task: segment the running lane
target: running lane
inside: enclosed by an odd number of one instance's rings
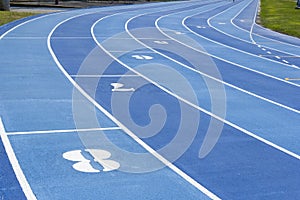
[[[198,183],[194,182],[183,172],[175,167],[162,168],[167,162],[146,152],[152,149],[144,145],[144,149],[137,141],[125,134],[125,130],[116,119],[102,110],[95,110],[94,105],[85,99],[73,99],[80,88],[75,89],[62,69],[60,61],[65,65],[73,64],[76,69],[76,65],[94,46],[89,30],[96,19],[112,14],[134,11],[138,8],[142,10],[167,7],[186,6],[181,3],[150,4],[149,5],[127,6],[108,8],[97,8],[46,15],[26,22],[2,35],[0,42],[1,50],[1,91],[1,137],[7,150],[6,151],[10,158],[10,162],[14,162],[14,169],[21,187],[15,182],[5,185],[5,178],[1,184],[1,196],[6,199],[23,199],[22,189],[27,199],[144,199],[201,199],[216,198],[216,196]],[[147,162],[135,163],[120,157],[102,145],[100,150],[97,143],[101,137],[113,142],[116,146],[129,152],[147,154]],[[101,127],[89,126],[91,118],[74,114],[74,106],[78,102],[85,102],[87,107],[93,111]],[[137,173],[153,163],[162,166],[155,171],[149,170],[145,173]],[[53,52],[53,48],[58,55],[62,54],[57,45],[58,42],[63,47],[66,59],[57,58]],[[15,176],[4,161],[1,169],[5,170],[8,178]],[[127,165],[134,167],[141,167],[136,171],[114,170]],[[73,116],[82,117],[79,122],[85,124],[84,128],[79,129]],[[86,138],[91,139],[89,145],[84,143]],[[70,75],[78,71],[70,68]],[[100,155],[99,160],[94,160],[97,153]],[[80,46],[72,46],[83,42],[84,47]],[[69,21],[73,26],[63,26]],[[5,153],[1,150],[5,162]],[[76,30],[79,22],[81,27]],[[66,32],[61,35],[61,30]],[[19,191],[12,194],[14,190]]]
[[[187,2],[164,3],[80,10],[52,15],[22,25],[4,36],[0,41],[0,45],[15,52],[20,59],[16,64],[1,60],[2,70],[11,77],[15,77],[14,71],[21,71],[17,79],[7,78],[1,94],[0,109],[4,127],[0,129],[2,140],[8,138],[4,146],[12,146],[17,159],[27,180],[18,178],[28,199],[50,199],[204,199],[260,199],[264,198],[279,199],[286,198],[295,199],[299,198],[299,157],[297,137],[299,114],[270,102],[244,92],[218,80],[210,80],[203,72],[218,78],[220,74],[225,76],[227,81],[251,91],[283,103],[290,102],[276,94],[267,93],[249,81],[245,86],[231,75],[237,73],[257,78],[258,82],[269,86],[290,87],[291,92],[297,91],[295,85],[262,75],[257,77],[250,70],[240,69],[223,60],[218,63],[216,58],[190,48],[186,44],[203,51],[201,40],[193,33],[180,24],[186,15],[213,10],[217,7],[223,10],[234,5],[230,2],[191,1]],[[207,141],[216,142],[209,133],[219,128],[222,132],[210,154],[203,157],[203,144],[208,145]],[[219,75],[205,68],[215,66]],[[159,27],[163,27],[166,35],[159,31]],[[23,187],[26,180],[31,188]],[[11,45],[19,46],[18,51],[14,50]],[[4,50],[0,55],[9,56]],[[167,16],[161,21],[157,20],[162,16]],[[8,57],[12,61],[16,55]],[[170,168],[161,168],[166,164]],[[222,103],[215,107],[216,102]],[[23,192],[19,189],[20,197]]]
[[[189,149],[175,164],[192,176],[196,180],[201,181],[218,194],[222,198],[234,199],[237,198],[247,199],[252,197],[261,198],[265,198],[280,199],[289,195],[292,199],[300,195],[295,189],[299,183],[298,176],[299,159],[297,154],[292,157],[272,147],[267,144],[247,136],[247,131],[231,124],[227,122],[222,132],[222,135],[212,153],[204,159],[199,159],[198,153],[209,123],[210,116],[201,113],[202,120],[194,142]],[[152,10],[151,12],[131,17],[127,15],[112,16],[99,21],[94,28],[95,37],[99,36],[98,44],[127,69],[137,73],[145,79],[171,96],[176,97],[183,95],[182,91],[171,92],[164,88],[159,87],[157,84],[167,74],[160,74],[150,70],[143,71],[138,66],[146,62],[147,58],[159,63],[168,64],[190,80],[197,80],[201,81],[201,78],[196,79],[194,75],[184,68],[178,62],[174,62],[175,58],[187,64],[190,60],[188,55],[195,54],[180,46],[171,46],[175,44],[163,35],[156,31],[151,29],[154,25],[154,19],[159,16]],[[287,129],[299,120],[299,114],[287,111],[263,100],[254,98],[231,89],[226,90],[229,112],[227,118],[239,121],[238,125],[245,126],[253,131],[254,135],[261,132],[263,136],[268,137],[268,132],[276,133],[276,137],[270,136],[271,140],[279,143],[285,147],[297,152],[298,146],[294,141],[297,137],[297,128],[289,130],[290,136],[294,139],[282,142]],[[102,28],[110,24],[120,23],[119,28],[124,20],[126,29],[115,32],[111,36],[119,32],[126,31],[121,37],[116,39],[124,41],[125,37],[130,43],[131,47],[126,46],[122,46],[122,51],[127,53],[126,54],[115,51],[112,47],[101,40],[102,36]],[[149,144],[157,150],[175,135],[164,134],[164,137],[159,135],[151,138],[143,139]],[[148,95],[144,100],[145,108],[141,105],[137,106],[137,109],[132,108],[132,110],[148,110],[148,105],[147,101],[151,101],[151,93],[157,92],[150,87],[148,93],[146,89],[143,92]],[[278,118],[272,117],[277,111],[279,115],[288,114],[293,122],[289,125],[283,118]],[[141,64],[132,61],[132,56],[136,54],[141,56]],[[281,123],[285,128],[282,129],[283,132],[277,130],[281,126],[273,127],[274,120],[277,120],[276,123]],[[176,28],[167,30],[179,36],[181,32]],[[160,12],[159,15],[168,15],[173,11]],[[131,53],[132,48],[142,50],[135,52]],[[135,121],[147,121],[141,119],[137,116]],[[195,90],[197,97],[202,95]],[[172,47],[162,47],[159,45],[167,45]],[[129,86],[135,88],[135,86],[132,82]],[[144,27],[146,31],[139,32]],[[109,108],[111,102],[106,102]],[[136,91],[137,95],[143,91]],[[247,125],[241,121],[248,121]],[[286,163],[293,163],[287,167]],[[170,58],[174,53],[176,57]],[[231,110],[234,106],[235,104],[235,111]],[[267,122],[273,121],[272,125]],[[251,118],[253,123],[250,126]],[[161,96],[156,93],[156,97]],[[168,154],[163,156],[168,158]],[[135,113],[132,111],[133,118]],[[177,50],[176,54],[173,49]],[[240,106],[236,105],[240,102]],[[261,126],[257,124],[261,122]],[[277,163],[275,167],[273,163]]]

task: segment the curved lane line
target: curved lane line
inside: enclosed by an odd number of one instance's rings
[[[259,37],[264,38],[268,40],[274,41],[288,46],[292,46],[296,48],[300,48],[300,45],[297,45],[289,43],[282,41],[267,37],[263,35],[261,35],[257,33],[252,32],[252,35],[258,36]],[[254,22],[253,26],[255,26],[259,27],[268,31],[273,31],[271,30],[266,28],[256,23],[257,13],[259,12],[256,12],[253,22]],[[232,21],[232,24],[239,29],[245,32],[249,33],[249,31],[248,30],[241,27],[237,25]],[[293,38],[294,39],[299,39],[288,35],[284,35],[284,36]],[[279,50],[277,51],[284,52],[286,51]],[[260,4],[256,5],[259,6],[259,5]],[[269,48],[272,49],[274,48]],[[247,9],[246,7],[245,9]],[[278,33],[277,31],[276,33]],[[287,53],[289,53],[288,51]]]
[[[25,195],[28,200],[37,200],[37,199],[32,190],[21,168],[17,158],[12,147],[7,135],[1,118],[0,119],[0,136],[2,140],[6,152],[13,169],[13,170],[22,189]]]
[[[299,160],[300,160],[300,155],[297,154],[271,142],[259,136],[258,136],[251,132],[227,120],[221,118],[197,105],[195,105],[179,96],[173,93],[160,85],[154,81],[135,70],[117,58],[104,48],[102,46],[97,40],[95,35],[93,31],[95,25],[103,19],[101,19],[96,22],[92,28],[92,34],[94,39],[98,46],[102,49],[115,60],[126,68],[135,73],[146,80],[159,88],[168,94],[169,94],[181,101],[205,113],[218,120],[254,138],[268,145],[289,155]],[[131,34],[128,29],[125,25],[126,30],[131,37],[135,39],[138,42],[142,44],[147,48],[152,51],[169,59],[179,64],[184,66],[185,65],[161,53],[142,43]],[[137,17],[142,15],[143,14],[136,16]],[[125,24],[128,24],[128,20],[127,23]]]
[[[0,36],[0,40],[2,39],[8,34],[19,27],[31,22],[37,20],[42,19],[42,18],[54,15],[60,14],[60,12],[56,12],[58,13],[52,13],[43,15],[39,17],[34,18],[23,22],[15,26],[4,33]]]
[[[135,18],[148,14],[149,13],[145,13],[143,14],[138,15],[134,17],[133,17],[126,22],[125,28],[129,35],[139,43],[147,48],[152,51],[176,63],[188,69],[201,75],[211,79],[232,88],[240,91],[247,94],[255,97],[259,99],[263,100],[280,107],[284,108],[293,112],[298,113],[300,114],[300,110],[298,110],[282,104],[269,99],[253,93],[238,87],[234,85],[218,79],[207,74],[197,70],[191,67],[172,58],[154,49],[140,41],[131,34],[127,26],[129,22]],[[294,85],[298,87],[300,87],[300,85],[290,82],[286,80],[277,78],[270,75],[268,76],[270,77],[280,81],[290,83],[288,84]],[[194,48],[184,44],[184,43],[178,41],[166,35],[168,37],[171,39],[195,50],[195,49]],[[199,50],[196,50],[197,51],[199,52]]]
[[[255,15],[253,16],[252,25],[250,31],[242,28],[237,25],[233,22],[243,11],[247,9],[247,7],[254,1],[250,2],[249,3],[249,4],[238,12],[230,21],[231,24],[238,29],[250,35],[250,39],[254,45],[255,44],[256,44],[260,47],[264,47],[281,53],[288,54],[294,56],[299,56],[299,54],[296,54],[289,52],[264,45],[258,44],[257,43],[253,38],[253,35],[260,36],[256,34],[255,34],[253,30],[256,25],[256,20],[258,11],[259,3],[257,3],[256,8]],[[240,38],[231,34],[224,32],[218,29],[214,26],[213,27],[220,32],[224,33],[224,34],[229,36],[247,43],[251,44],[252,43],[248,41]],[[294,46],[294,45],[287,43],[283,43],[286,45]],[[267,39],[273,40],[276,41],[273,39],[264,37]],[[278,42],[280,42],[279,40]],[[296,47],[298,47],[297,45]]]
[[[153,150],[155,154],[153,155],[158,158],[160,160],[167,166],[187,181],[199,190],[205,194],[212,199],[216,199],[214,200],[220,199],[220,198],[203,186],[185,173],[177,167],[161,156],[154,150],[150,147],[148,148],[151,148],[151,152],[149,151],[151,154]],[[147,81],[151,83],[157,87],[170,94],[170,92],[161,86],[145,76],[137,71],[133,69],[126,64],[121,61],[103,47],[97,39],[94,32],[94,27],[101,21],[107,18],[113,16],[109,16],[102,18],[95,22],[93,26],[91,28],[91,33],[93,38],[97,45],[117,62],[122,65],[126,68],[138,75]],[[136,140],[139,144],[143,144],[143,148],[145,144],[147,147],[148,145],[138,138],[138,141]],[[123,130],[131,136],[133,133],[129,130],[127,128]],[[176,98],[183,101],[183,102],[187,103],[187,101],[185,101],[181,98],[179,96],[175,95],[175,99]],[[174,95],[171,94],[173,97]]]
[[[60,63],[57,58],[51,46],[51,37],[55,30],[62,24],[76,17],[80,17],[86,14],[82,14],[80,15],[74,16],[63,21],[56,25],[48,35],[47,44],[50,53],[58,67],[62,72],[65,76],[78,91],[98,109],[103,113],[117,125],[128,135],[133,139],[140,145],[150,153],[164,164],[191,184],[209,197],[216,200],[219,200],[220,198],[211,192],[203,186],[197,182],[185,173],[171,163],[166,159],[159,154],[153,149],[139,138],[125,126],[106,110],[95,100],[91,97],[89,96],[87,92],[78,85],[66,71]],[[91,31],[93,38],[97,44],[101,46],[95,38],[95,34]],[[93,27],[101,20],[105,19],[107,17],[104,17],[97,21],[91,28],[93,31]],[[122,13],[116,13],[112,15],[109,15],[109,17],[121,14]],[[105,50],[103,51],[107,52],[110,56],[111,54]]]
[[[148,78],[141,74],[139,75],[152,83],[169,94],[195,108],[228,125],[258,140],[279,150],[287,154],[300,160],[300,155],[297,154],[271,142],[259,136],[258,136],[251,132],[229,121],[221,118],[210,112],[184,99],[161,86],[157,83]],[[148,13],[144,13],[144,14],[139,15],[132,18],[127,21],[125,25],[125,29],[128,34],[139,43],[141,44],[150,50],[176,63],[186,68],[201,74],[202,75],[219,82],[239,90],[238,87],[236,87],[232,85],[214,78],[208,75],[194,69],[158,51],[154,49],[143,43],[133,36],[128,29],[128,23],[135,18],[144,15]],[[251,95],[279,106],[295,112],[300,114],[300,111],[286,106],[259,96],[242,89],[240,89],[241,91]],[[118,61],[119,63],[123,65],[130,70],[136,72],[134,73],[138,73],[136,71],[120,61]],[[118,58],[112,57],[116,60]]]
[[[181,42],[172,37],[167,34],[160,28],[158,24],[160,20],[169,15],[165,15],[167,16],[162,16],[156,20],[155,24],[157,29],[164,35],[172,40],[177,42],[183,45],[200,53],[207,55],[216,59],[220,60],[237,67],[248,70],[249,71],[254,72],[261,75],[286,83],[295,86],[300,87],[300,85],[296,83],[291,82],[286,79],[279,78],[275,76],[249,68],[239,64],[233,62],[220,57],[209,53],[198,49]],[[197,34],[187,27],[186,27],[183,22],[183,26],[191,32],[195,34]]]
[[[262,57],[259,56],[252,53],[247,52],[243,50],[238,49],[234,47],[230,46],[227,45],[212,39],[206,37],[196,33],[189,28],[185,25],[188,29],[188,30],[196,35],[214,43],[225,47],[242,53],[255,57],[262,59],[267,60],[271,62],[277,63],[285,66],[297,69],[300,69],[300,67],[299,67],[292,65],[287,64],[274,60]],[[211,17],[207,19],[207,23],[211,28],[215,29],[217,28],[213,28],[215,27],[211,25],[210,20],[216,16],[222,13],[227,11],[227,10],[231,9],[231,7],[227,9],[216,15],[212,16]],[[186,19],[190,18],[198,14],[194,14],[195,15],[188,16],[184,21],[185,24]]]
[[[272,75],[267,74],[263,72],[249,68],[233,62],[227,60],[217,56],[210,54],[206,52],[207,53],[206,54],[210,56],[228,63],[248,70],[265,76],[275,79],[279,81],[287,83],[295,86],[300,87],[300,85],[286,80],[281,78],[276,77]],[[186,19],[187,19],[192,16],[187,16],[187,17],[183,19],[182,24],[185,28],[195,35],[203,38],[214,43],[216,43],[222,46],[223,46],[222,44],[207,38],[195,32],[188,27],[185,23]],[[300,69],[300,68],[295,66],[292,68]],[[206,53],[204,52],[200,51],[194,48],[197,51],[202,52],[200,53]],[[263,57],[256,56],[255,57],[261,58]],[[282,64],[283,63],[277,62],[278,64]],[[269,61],[271,61],[268,59],[264,59]],[[188,45],[183,44],[186,46]],[[175,40],[174,37],[173,39]],[[180,42],[179,40],[178,42]],[[193,48],[192,46],[191,48]],[[248,54],[247,52],[246,54]],[[252,56],[251,54],[250,56]],[[288,64],[287,66],[289,66]],[[170,36],[169,37],[170,39]]]

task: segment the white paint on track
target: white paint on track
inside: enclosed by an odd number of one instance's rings
[[[135,70],[117,58],[108,51],[98,42],[96,37],[93,31],[95,25],[105,18],[102,18],[96,22],[95,23],[91,29],[93,37],[95,41],[102,50],[103,50],[115,60],[126,68],[135,73],[146,80],[162,90],[168,94],[189,105],[194,108],[199,110],[207,114],[216,119],[221,121],[226,124],[262,142],[280,151],[297,159],[300,159],[299,155],[284,148],[261,137],[229,121],[219,117],[216,115],[192,103],[163,87],[154,81]],[[152,51],[170,60],[183,66],[187,67],[189,67],[185,65],[159,52],[146,45],[133,36],[128,29],[128,24],[132,19],[148,13],[144,13],[133,17],[126,22],[125,27],[126,32],[134,39],[141,44]],[[298,112],[300,111],[296,110],[294,111]],[[209,77],[207,78],[213,78],[211,77],[207,76]],[[112,16],[107,16],[110,17]]]
[[[65,76],[78,91],[98,109],[110,119],[128,135],[133,139],[140,145],[160,161],[172,170],[183,178],[192,185],[198,189],[212,199],[219,200],[220,198],[211,192],[203,186],[189,176],[166,159],[159,154],[153,149],[148,145],[145,143],[131,131],[119,121],[99,104],[96,100],[89,96],[87,92],[77,84],[69,74],[68,74],[59,61],[54,52],[51,45],[51,37],[56,29],[61,25],[66,22],[77,17],[80,17],[84,15],[84,14],[80,15],[77,15],[67,19],[61,22],[54,27],[48,35],[47,44],[50,53],[59,69],[60,69]],[[103,17],[94,24],[91,29],[92,30],[95,25],[96,24],[101,20],[105,19],[107,17]],[[95,36],[92,31],[93,39],[94,37],[95,42],[99,45],[98,41],[95,38]],[[109,17],[121,14],[123,13],[116,13],[112,15],[109,15]],[[108,51],[107,54],[111,55]]]
[[[104,128],[95,128],[79,129],[75,129],[57,130],[48,130],[32,131],[28,131],[12,132],[8,132],[5,134],[10,135],[23,135],[40,134],[46,134],[61,133],[65,133],[82,132],[99,131],[105,131],[120,130],[120,127],[108,127]]]
[[[6,132],[1,118],[0,119],[0,135],[6,152],[13,169],[17,179],[25,195],[28,200],[35,200],[37,199],[30,186],[21,168],[17,158],[16,156],[9,140]]]
[[[296,109],[290,107],[274,101],[251,92],[238,87],[232,84],[223,81],[208,75],[182,63],[161,53],[142,43],[138,40],[137,41],[139,42],[147,48],[157,53],[170,60],[175,62],[180,65],[190,70],[200,74],[215,81],[219,82],[232,88],[240,91],[249,95],[253,96],[257,98],[278,106],[284,108],[293,112],[300,113],[300,111]],[[155,23],[159,31],[166,36],[171,39],[183,45],[200,53],[202,53],[218,59],[233,65],[265,76],[276,80],[290,84],[295,86],[300,87],[300,85],[297,84],[274,76],[245,67],[216,56],[210,54],[190,46],[175,39],[171,37],[165,33],[159,28],[158,23],[158,21],[162,18],[158,18]],[[192,30],[189,31],[193,32]],[[183,23],[184,25],[184,20]]]
[[[263,27],[262,27],[256,23],[256,21],[258,10],[259,4],[258,2],[255,14],[253,18],[253,23],[251,29],[251,33],[247,30],[243,28],[240,27],[233,22],[234,19],[239,15],[237,14],[235,17],[235,18],[231,19],[231,24],[234,26],[238,29],[246,33],[251,34],[252,42],[253,40],[255,44],[256,43],[253,38],[253,36],[255,36],[259,37],[264,38],[269,41],[273,41],[277,43],[280,43],[284,45],[289,46],[296,48],[300,48],[300,46],[294,45],[290,43],[283,42],[279,40],[277,40],[263,36],[253,32],[254,27],[257,26],[258,26],[269,31],[272,31],[267,29]],[[286,54],[288,54],[299,57],[299,54],[294,54],[290,52],[285,51],[270,47],[266,45],[258,45],[258,47],[262,47],[262,46],[272,50]],[[242,9],[239,13],[239,14],[243,11]],[[284,35],[287,37],[292,37],[290,36]],[[242,40],[246,42],[248,41],[244,40]],[[243,8],[246,9],[248,8]]]
[[[177,167],[173,164],[160,155],[154,150],[140,139],[133,134],[135,133],[133,133],[123,125],[120,125],[125,132],[134,139],[149,152],[155,156],[157,158],[164,164],[183,178],[188,182],[206,195],[212,199],[217,200],[221,199],[217,196],[217,195],[210,191],[191,177]],[[108,51],[98,42],[96,37],[94,33],[94,29],[95,25],[106,18],[114,16],[115,15],[109,15],[111,16],[104,17],[95,22],[91,28],[91,33],[95,42],[96,42],[98,46],[116,61],[122,65],[126,68],[135,73],[146,80],[169,94],[171,93],[157,83],[148,78],[142,74],[131,68],[127,65],[118,59]],[[171,94],[171,95],[178,99],[188,104],[190,104],[189,103],[180,97],[172,93]],[[112,119],[117,120],[114,117]]]
[[[97,44],[113,58],[118,62],[131,71],[132,71],[138,74],[146,80],[150,82],[162,90],[181,101],[205,113],[218,120],[254,138],[268,145],[289,155],[297,159],[300,159],[299,155],[284,148],[261,137],[227,120],[223,119],[208,111],[186,100],[163,87],[149,78],[141,74],[121,61],[115,57],[102,47],[100,43],[96,40],[94,33],[92,33],[95,40]],[[146,45],[133,36],[130,32],[128,28],[128,24],[131,20],[145,14],[141,14],[134,17],[133,17],[126,22],[125,27],[126,32],[134,39],[141,44],[152,51],[172,61],[185,67],[190,68],[184,64],[169,57],[160,52],[159,52],[152,48]],[[213,79],[214,78],[206,75],[204,76],[206,76]],[[295,111],[299,113],[299,112],[300,111],[296,110]]]
[[[238,67],[246,69],[250,71],[255,72],[262,75],[266,76],[270,78],[276,79],[276,80],[284,82],[295,86],[300,87],[300,85],[295,83],[291,82],[285,80],[263,72],[249,68],[233,62],[227,60],[217,56],[210,54],[206,52],[200,51],[194,48],[195,50],[205,54],[210,55],[210,56],[218,59],[231,64]],[[192,16],[187,16],[187,17],[183,19],[182,24],[184,27],[192,33],[207,40],[218,44],[222,46],[225,46],[222,44],[207,38],[195,32],[185,25],[185,22],[187,18],[191,17]],[[290,67],[293,68],[300,69],[300,68],[294,65]],[[260,58],[262,58],[261,56],[257,55],[252,55],[252,56]],[[276,62],[283,65],[283,63],[276,61],[273,62]],[[274,60],[264,59],[272,62]],[[268,54],[273,54],[269,51],[267,51]],[[186,46],[189,46],[187,45],[183,44]],[[289,66],[291,65],[287,65],[285,66]],[[248,54],[247,52],[246,54]]]
[[[283,65],[287,67],[293,68],[300,69],[299,67],[296,67],[292,65],[287,64],[277,61],[273,60],[268,58],[260,57],[259,56],[252,53],[247,52],[224,44],[218,41],[210,39],[197,33],[196,33],[189,28],[185,25],[185,22],[187,18],[190,18],[198,14],[195,14],[187,17],[183,20],[183,24],[188,30],[196,35],[214,43],[225,47],[242,53],[255,57],[270,61],[271,62],[272,62]],[[220,30],[217,29],[213,26],[212,26],[210,22],[212,18],[221,14],[231,9],[231,7],[211,17],[207,20],[208,25],[212,28],[226,35],[228,35],[231,37],[235,37],[230,35]],[[253,44],[249,42],[247,42],[250,44]],[[240,40],[242,39],[236,38]]]

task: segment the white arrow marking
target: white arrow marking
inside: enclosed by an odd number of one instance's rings
[[[113,86],[112,92],[132,92],[136,90],[133,88],[123,88],[124,84],[120,83],[111,83],[111,86]]]

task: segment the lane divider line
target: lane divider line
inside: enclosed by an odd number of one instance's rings
[[[37,200],[37,199],[32,190],[21,168],[17,158],[12,147],[10,142],[8,138],[8,136],[6,132],[1,118],[0,119],[0,135],[6,152],[13,169],[13,170],[15,173],[17,179],[25,195],[28,200]]]
[[[93,128],[79,129],[75,129],[57,130],[45,130],[31,131],[13,132],[6,132],[7,135],[21,135],[38,134],[43,134],[60,133],[66,133],[79,132],[83,132],[100,131],[108,131],[117,130],[121,130],[121,128],[119,127],[107,127],[105,128]]]
[[[85,75],[83,74],[81,75],[70,75],[71,77],[76,78],[113,78],[117,77],[115,78],[122,77],[138,77],[140,76],[135,74],[129,75],[116,74],[108,75],[87,75],[89,74]]]
[[[95,41],[101,49],[102,49],[109,55],[119,63],[123,65],[126,68],[133,72],[138,74],[143,78],[156,86],[167,93],[181,101],[207,114],[216,119],[221,121],[226,124],[250,136],[262,142],[291,156],[295,158],[300,160],[300,155],[297,154],[282,147],[263,138],[239,126],[208,111],[201,107],[190,102],[174,93],[163,87],[149,78],[140,73],[115,57],[109,52],[97,41],[96,36],[95,36],[93,31],[92,30],[92,34]],[[139,43],[143,44],[145,47],[150,49],[154,52],[175,62],[183,66],[187,66],[163,54],[144,44],[140,41],[136,39]],[[129,32],[127,24],[128,26],[129,21],[133,19],[132,17],[131,19],[126,22],[125,27],[126,31],[131,37],[136,38]],[[101,19],[96,22],[95,23],[91,29],[93,30],[94,26],[99,22],[103,19]],[[293,109],[295,112],[299,113],[300,111]]]

